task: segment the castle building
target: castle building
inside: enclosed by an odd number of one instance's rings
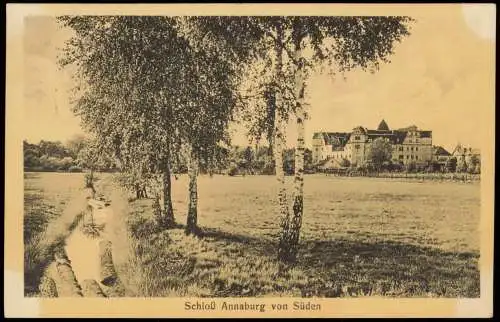
[[[422,130],[413,125],[406,128],[395,130],[390,130],[386,122],[383,119],[376,130],[372,130],[359,126],[354,128],[351,133],[337,132],[317,132],[313,134],[312,151],[313,163],[318,163],[328,159],[347,160],[351,166],[359,166],[369,161],[370,150],[373,141],[380,138],[390,143],[393,163],[407,164],[413,162],[417,165],[427,165],[433,160],[432,131]]]
[[[434,146],[433,149],[433,162],[437,163],[438,164],[442,167],[445,166],[445,165],[450,158],[451,158],[452,154],[450,153],[445,149],[441,146]]]
[[[470,163],[473,157],[475,157],[480,160],[480,150],[476,148],[473,148],[469,146],[465,146],[461,144],[458,144],[453,151],[451,155],[457,159],[457,162],[464,162],[465,160],[466,164]]]

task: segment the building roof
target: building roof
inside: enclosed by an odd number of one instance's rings
[[[419,131],[420,133],[420,137],[423,138],[431,138],[432,136],[432,131]]]
[[[403,128],[398,129],[397,131],[402,131],[406,132],[411,131],[417,131],[418,129],[416,125],[410,125],[410,126]]]
[[[379,131],[389,131],[389,127],[388,126],[384,119],[383,118],[379,125],[377,129]]]
[[[402,144],[406,138],[409,131],[417,131],[420,135],[421,138],[432,138],[432,131],[424,131],[420,130],[414,125],[396,130],[389,130],[386,122],[382,120],[377,130],[366,129],[360,126],[354,128],[353,132],[368,136],[369,142],[381,137],[389,139],[392,144]],[[323,138],[325,145],[331,145],[335,147],[339,146],[343,147],[349,140],[351,133],[339,132],[317,132],[313,134],[313,139]]]
[[[433,146],[433,155],[440,156],[451,156],[451,152],[450,154],[447,150],[440,146]]]
[[[473,148],[469,146],[464,146],[460,144],[458,144],[455,148],[452,153],[454,155],[478,155],[480,154],[480,150],[477,148]]]
[[[342,146],[346,146],[344,145],[348,142],[350,135],[350,133],[340,132],[317,132],[313,134],[313,139],[323,138],[325,145]]]

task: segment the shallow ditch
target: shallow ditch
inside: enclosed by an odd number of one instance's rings
[[[53,261],[49,264],[41,281],[39,288],[42,297],[100,297],[119,296],[120,283],[113,264],[112,255],[112,245],[107,236],[106,224],[111,219],[113,212],[108,201],[101,197],[89,198],[86,209],[82,210],[82,215],[77,218],[71,228],[71,232],[62,245],[55,249],[53,255]]]

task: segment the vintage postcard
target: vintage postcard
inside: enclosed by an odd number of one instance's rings
[[[496,11],[495,4],[169,4],[91,5],[7,4],[5,251],[4,290],[6,317],[490,317],[493,313],[493,220]]]

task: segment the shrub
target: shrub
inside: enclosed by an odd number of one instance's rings
[[[417,169],[416,163],[415,162],[411,162],[406,165],[406,171],[411,173],[416,171]]]
[[[274,175],[275,173],[274,163],[272,162],[267,162],[262,170],[262,174],[267,175]]]
[[[350,161],[347,159],[343,158],[340,163],[341,166],[344,167],[350,167],[351,165]]]
[[[232,166],[228,171],[228,175],[230,176],[234,176],[238,174],[238,168],[234,166]]]
[[[85,188],[92,188],[93,186],[94,177],[92,173],[88,173],[84,175],[85,184]]]

